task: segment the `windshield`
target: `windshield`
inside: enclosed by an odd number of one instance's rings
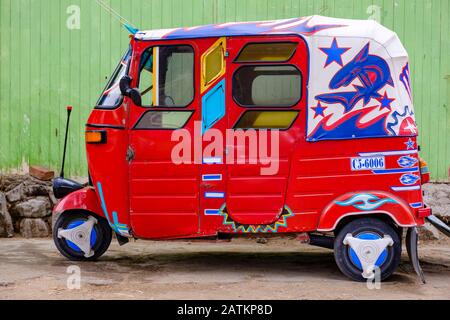
[[[106,108],[114,108],[120,104],[122,97],[119,86],[120,79],[128,73],[129,64],[131,56],[131,48],[129,48],[127,52],[123,57],[120,62],[113,74],[97,104],[97,107]]]

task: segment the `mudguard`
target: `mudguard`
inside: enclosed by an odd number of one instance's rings
[[[406,240],[406,246],[409,258],[414,270],[424,285],[426,282],[422,268],[421,268],[419,259],[418,254],[418,235],[417,230],[414,226],[413,228],[409,228],[407,231]]]
[[[68,195],[64,198],[54,207],[53,212],[53,223],[55,223],[59,215],[64,212],[74,210],[82,210],[91,212],[98,216],[106,219],[114,232],[116,232],[116,236],[118,241],[121,246],[125,244],[129,241],[126,237],[130,237],[130,233],[127,227],[124,229],[123,225],[119,224],[114,220],[110,221],[109,217],[105,216],[105,212],[102,208],[96,193],[95,189],[92,187],[86,187],[86,188],[76,191]]]
[[[347,193],[337,198],[327,205],[320,217],[317,230],[323,232],[333,231],[341,219],[348,216],[357,215],[384,214],[388,216],[398,225],[405,228],[416,227],[417,223],[413,213],[407,204],[402,200],[389,193],[381,191],[367,191],[369,192]]]
[[[86,188],[76,191],[68,195],[64,198],[54,207],[53,212],[54,215],[58,215],[65,211],[74,210],[82,210],[89,211],[101,217],[105,217],[94,188],[90,187],[86,187]]]

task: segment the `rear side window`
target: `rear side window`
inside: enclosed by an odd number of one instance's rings
[[[300,111],[267,111],[263,110],[259,111],[251,111],[246,111],[241,117],[236,124],[234,128],[235,129],[288,129],[293,123],[297,117]]]
[[[295,52],[296,47],[296,43],[286,42],[275,42],[271,43],[251,43],[246,45],[242,50],[239,55],[236,59],[236,62],[242,63],[245,62],[283,62],[288,61],[292,57]]]
[[[256,66],[244,66],[240,68],[235,72],[233,80],[233,96],[236,102],[242,106],[251,107],[291,107],[297,104],[301,98],[301,87],[302,79],[300,71],[294,65],[260,65]]]

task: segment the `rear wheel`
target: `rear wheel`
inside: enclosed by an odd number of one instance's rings
[[[53,229],[53,238],[57,248],[61,254],[70,260],[75,261],[94,261],[104,254],[109,247],[112,237],[112,231],[107,221],[103,218],[95,217],[97,221],[94,225],[91,232],[89,241],[91,250],[93,251],[93,255],[89,257],[86,257],[84,252],[73,242],[65,238],[58,236],[60,230],[69,230],[80,226],[84,223],[88,221],[91,215],[84,212],[64,212],[58,218]]]
[[[367,240],[366,244],[370,247],[370,241],[392,238],[392,243],[383,250],[376,259],[375,266],[379,268],[381,282],[393,274],[399,265],[401,256],[401,241],[397,233],[393,227],[381,220],[374,218],[361,218],[352,221],[343,227],[338,233],[335,239],[334,248],[334,253],[336,262],[341,272],[351,279],[357,281],[367,281],[363,274],[363,266],[361,261],[354,249],[349,244],[345,239],[349,236],[362,240]]]

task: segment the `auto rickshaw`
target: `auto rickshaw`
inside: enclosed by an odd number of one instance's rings
[[[420,158],[410,79],[408,55],[396,34],[374,21],[350,20],[312,16],[282,20],[228,23],[182,28],[133,32],[129,48],[121,60],[86,123],[86,144],[89,173],[89,186],[83,186],[62,176],[54,181],[54,194],[62,200],[55,207],[54,241],[61,254],[71,260],[96,260],[109,248],[113,232],[121,245],[131,238],[159,240],[226,238],[259,234],[308,234],[310,244],[333,249],[337,266],[348,278],[363,282],[378,272],[382,281],[391,276],[399,265],[404,234],[408,252],[415,270],[423,280],[417,253],[417,230],[432,213],[423,200],[422,185],[430,179],[426,163]]]

